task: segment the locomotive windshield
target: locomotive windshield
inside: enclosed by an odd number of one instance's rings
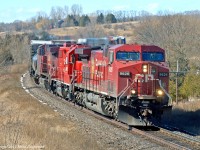
[[[124,52],[120,51],[122,52],[117,52],[116,57],[117,60],[126,60],[124,61],[130,60],[131,61],[136,60],[140,60],[140,53],[138,52],[126,52],[122,51]]]
[[[148,61],[163,62],[164,60],[164,53],[160,52],[143,52],[142,55],[142,60],[144,61]]]

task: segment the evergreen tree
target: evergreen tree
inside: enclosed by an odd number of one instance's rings
[[[74,26],[79,26],[79,22],[74,18],[73,20]]]
[[[70,27],[68,26],[74,26],[73,15],[68,15],[66,21],[66,26]]]
[[[99,24],[104,24],[104,16],[101,12],[101,14],[97,16],[97,18],[96,22]]]
[[[88,15],[82,15],[80,18],[79,22],[79,26],[85,27],[83,26],[86,26],[89,22],[90,24],[90,17],[89,19]]]
[[[79,26],[79,23],[76,19],[74,15],[68,15],[66,20],[67,24],[66,22],[67,26]]]
[[[106,22],[109,23],[116,23],[117,21],[116,17],[111,13],[110,13],[108,14],[107,14],[106,18]]]

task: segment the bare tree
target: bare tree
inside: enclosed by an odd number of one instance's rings
[[[103,10],[97,10],[96,13],[97,16],[101,14],[102,12],[103,16],[105,14]]]
[[[77,4],[73,4],[71,7],[71,12],[74,17],[80,16],[82,13],[82,6]]]
[[[41,12],[38,12],[36,16],[37,18],[37,22],[41,21],[43,19],[48,19],[48,15],[43,11],[39,11]]]
[[[50,13],[50,17],[52,20],[56,20],[56,11],[55,7],[52,7]]]
[[[65,12],[63,8],[59,6],[56,7],[57,20],[60,20],[64,18],[65,14]]]
[[[58,7],[52,7],[51,10],[50,14],[51,22],[52,26],[54,27],[54,26],[58,27],[59,21],[60,21],[66,17],[66,12],[68,11],[67,8],[68,7],[61,8],[63,7],[56,6]]]
[[[69,7],[65,5],[63,10],[64,12],[64,18],[66,19],[69,13]]]
[[[52,20],[57,21],[61,19],[64,15],[65,14],[63,8],[58,6],[56,7],[52,7],[51,9],[50,16]]]
[[[123,11],[117,11],[113,14],[115,15],[118,22],[122,22],[123,18]]]
[[[188,68],[188,61],[191,57],[193,55],[195,56],[199,51],[199,42],[200,28],[196,25],[200,23],[200,19],[197,19],[197,17],[187,16],[180,14],[162,14],[161,16],[155,17],[151,17],[153,16],[146,17],[141,21],[141,25],[135,30],[137,33],[137,37],[138,41],[143,42],[141,43],[155,44],[165,49],[167,53],[166,59],[170,61],[175,63],[178,59],[181,61],[180,66],[182,70],[187,70]]]
[[[136,21],[137,19],[137,11],[132,10],[128,13],[130,13],[130,21]]]

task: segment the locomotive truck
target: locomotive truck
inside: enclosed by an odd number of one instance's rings
[[[143,125],[151,125],[162,120],[163,114],[170,111],[172,107],[170,97],[168,93],[169,81],[169,69],[165,59],[165,52],[162,48],[152,45],[126,44],[125,37],[110,37],[108,38],[96,38],[80,39],[76,42],[68,41],[64,42],[63,45],[45,43],[40,45],[37,50],[37,53],[33,56],[31,74],[34,78],[36,82],[55,94],[80,105],[103,115],[111,117],[130,126]]]

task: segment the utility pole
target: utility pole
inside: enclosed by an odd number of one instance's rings
[[[177,60],[177,64],[176,77],[176,104],[178,104],[178,80],[179,66],[179,59]]]
[[[176,77],[175,81],[176,87],[175,91],[176,89],[176,104],[178,104],[178,78],[180,74],[181,73],[185,73],[185,71],[178,71],[180,70],[179,65],[179,59],[177,59],[176,64],[176,71],[171,71],[168,73],[174,73]]]

